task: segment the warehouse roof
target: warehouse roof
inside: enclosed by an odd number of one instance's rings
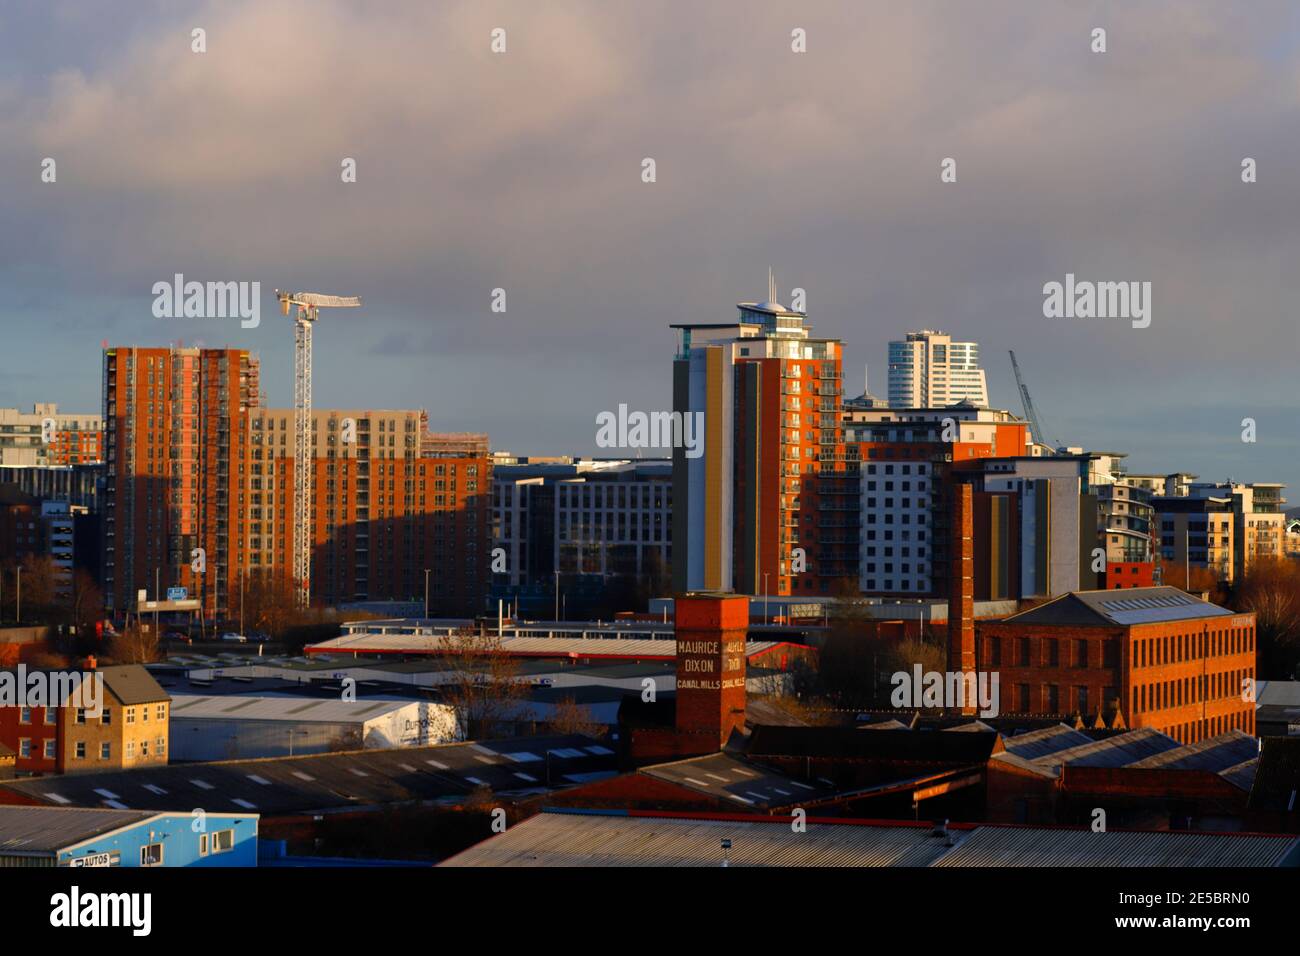
[[[1029,761],[1092,743],[1096,739],[1064,724],[1058,724],[1003,738],[1006,750]]]
[[[331,698],[304,699],[300,697],[244,696],[229,695],[209,696],[179,694],[173,697],[171,718],[286,721],[297,723],[352,723],[368,721],[412,705],[412,701],[363,698],[353,701]]]
[[[805,832],[796,833],[785,818],[752,817],[741,820],[702,817],[674,818],[589,812],[566,813],[547,811],[511,827],[507,831],[449,859],[442,866],[716,866],[722,862],[721,838],[733,841],[727,860],[734,866],[926,866],[946,850],[943,841],[930,837],[930,827],[900,826],[877,827],[809,824]]]
[[[1022,624],[1082,626],[1130,626],[1149,623],[1231,616],[1234,612],[1202,600],[1174,587],[1158,586],[1132,589],[1081,591],[1071,592],[1009,617],[1004,621]]]
[[[719,753],[645,767],[640,772],[648,776],[671,782],[692,790],[748,807],[768,808],[789,806],[804,800],[833,795],[835,788],[827,782],[819,780],[803,781],[754,763]]]
[[[1089,767],[1123,767],[1163,752],[1179,748],[1178,742],[1169,736],[1149,728],[1141,728],[1100,739],[1090,739],[1085,743],[1034,758],[1033,762],[1042,766],[1058,767],[1064,764]]]
[[[1159,768],[1179,770],[1205,770],[1218,773],[1259,758],[1259,745],[1256,738],[1237,729],[1232,729],[1221,734],[1173,749],[1167,750],[1128,765],[1134,768]]]
[[[0,783],[0,788],[53,805],[157,810],[202,806],[214,812],[247,810],[275,814],[422,800],[456,801],[484,786],[496,792],[542,790],[579,783],[614,771],[615,751],[594,739],[577,735],[526,737],[476,743],[358,751],[290,757],[184,764],[110,772],[40,777]]]
[[[629,660],[676,660],[676,640],[669,638],[644,638],[567,636],[563,637],[507,637],[499,641],[499,648],[510,656],[581,658]],[[438,655],[447,653],[447,637],[435,634],[386,633],[353,633],[305,647],[305,652],[311,654],[413,654]],[[747,656],[752,657],[770,650],[780,642],[773,641],[748,641],[746,647]]]
[[[1004,738],[1006,753],[1037,768],[1058,774],[1062,766],[1159,770],[1197,770],[1218,774],[1241,790],[1250,791],[1258,764],[1258,745],[1255,738],[1236,729],[1184,746],[1171,737],[1147,727],[1097,738],[1062,724]]]
[[[728,815],[659,816],[623,811],[545,811],[447,860],[443,866],[719,866],[723,861],[722,839],[732,841],[725,858],[731,866],[961,867],[970,866],[1071,866],[1110,867],[1155,866],[1280,866],[1300,862],[1300,837],[1211,833],[1113,831],[961,825],[940,829],[891,821],[843,821],[809,818],[805,832],[796,832],[783,817],[732,817]]]
[[[146,820],[156,815],[153,811],[69,808],[41,806],[0,806],[0,856],[19,854],[46,854],[58,851],[117,829]]]
[[[932,865],[939,867],[1151,867],[1273,867],[1300,861],[1300,837],[1211,833],[1071,830],[1016,827],[978,827]]]

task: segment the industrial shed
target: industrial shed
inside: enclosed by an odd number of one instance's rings
[[[660,816],[632,811],[547,811],[516,825],[443,862],[442,866],[579,866],[652,867],[675,866],[956,867],[1057,866],[1090,867],[1300,867],[1300,836],[1122,831],[1096,833],[1086,829],[960,825],[934,827],[903,822],[826,820],[809,816],[805,832],[795,831],[788,818],[723,815]]]
[[[246,813],[206,813],[201,830],[195,830],[196,817],[190,812],[153,812],[140,810],[39,806],[0,806],[0,867],[96,867],[256,866],[257,858],[258,815]]]
[[[308,699],[292,696],[175,695],[171,707],[171,761],[176,762],[292,756],[365,749],[426,746],[448,742],[457,738],[457,723],[454,709],[439,702],[364,698],[353,701],[326,698]]]

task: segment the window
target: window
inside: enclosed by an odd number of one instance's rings
[[[20,738],[19,743],[19,756],[25,758],[31,758],[31,738]]]
[[[75,746],[75,755],[77,759],[85,759],[86,755],[86,746],[85,742],[77,742]]]
[[[22,707],[20,710],[20,718],[19,722],[22,724],[30,724],[32,721],[32,712],[30,707]]]
[[[234,837],[234,829],[226,829],[214,832],[211,836],[211,852],[216,853],[228,852],[233,849]]]
[[[156,716],[157,720],[166,720],[166,705],[161,703],[157,705]]]
[[[126,708],[126,724],[130,725],[131,724],[135,723],[135,708]]]
[[[44,745],[43,752],[45,759],[55,759],[56,755],[56,749],[57,743],[55,738],[48,738],[44,740]]]
[[[76,714],[76,724],[86,724],[86,712],[85,708],[78,708]]]
[[[100,759],[107,760],[111,758],[111,744],[109,743],[105,742],[100,744]]]
[[[163,858],[163,843],[155,843],[140,847],[140,866],[145,867],[162,866]]]
[[[199,843],[199,852],[200,856],[204,856],[208,855],[209,849],[209,841],[208,834],[200,834]]]
[[[57,721],[56,710],[52,707],[46,707],[44,710],[44,723],[48,726],[54,726]]]
[[[103,725],[111,725],[111,708],[104,706],[102,713],[101,721]]]

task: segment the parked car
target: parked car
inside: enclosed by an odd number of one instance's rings
[[[226,642],[247,643],[248,639],[245,635],[233,632],[228,632],[221,635],[221,640]]]
[[[178,631],[169,631],[163,637],[168,640],[186,644],[192,644],[193,642],[189,635]]]

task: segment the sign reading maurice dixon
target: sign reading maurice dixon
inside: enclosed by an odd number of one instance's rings
[[[676,724],[678,732],[707,736],[723,744],[734,728],[743,726],[745,709],[746,641],[748,626],[748,597],[728,595],[689,595],[679,598],[675,605],[676,665]]]
[[[745,639],[741,638],[728,640],[679,640],[677,651],[677,690],[690,689],[719,690],[745,686]]]

